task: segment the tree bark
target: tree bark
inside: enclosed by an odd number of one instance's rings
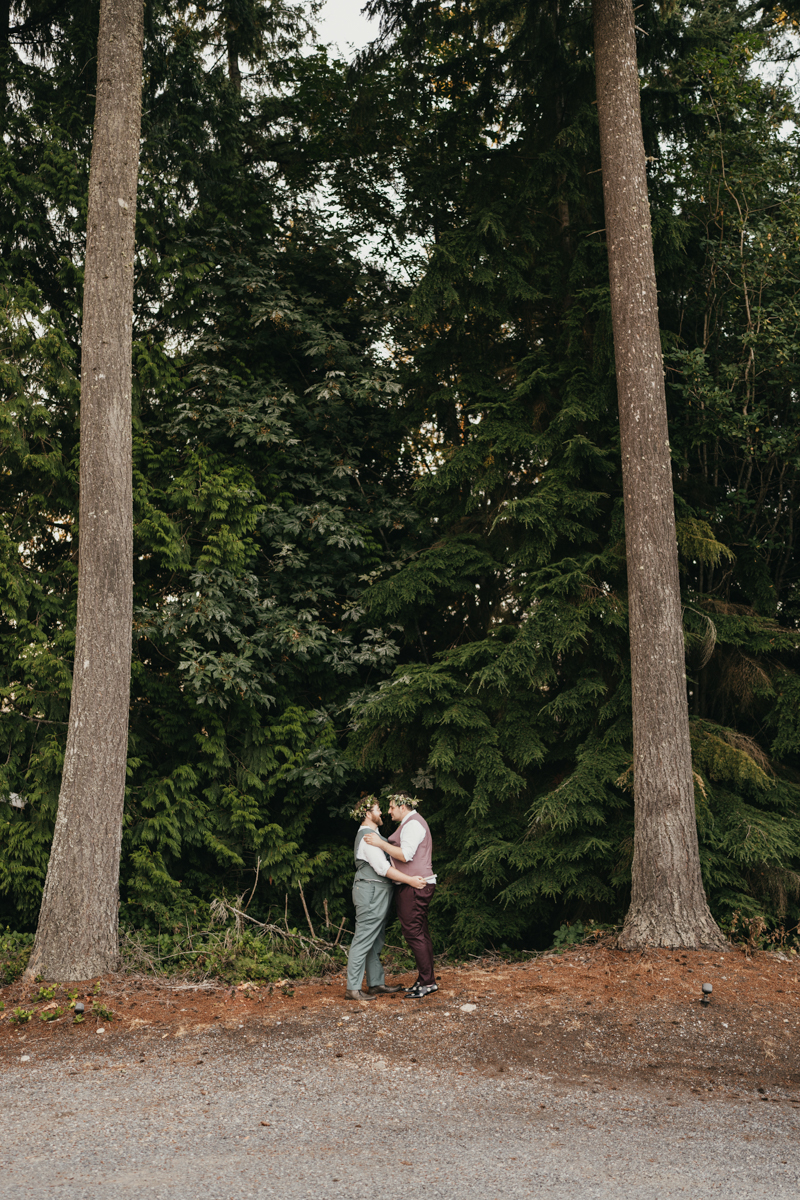
[[[624,948],[717,946],[725,942],[708,909],[700,871],[689,728],[671,466],[645,158],[641,120],[632,0],[594,0],[595,63],[623,472],[630,629],[634,749],[635,830],[631,903],[619,943]]]
[[[11,57],[10,24],[11,20],[11,0],[0,0],[0,133],[4,133],[8,123],[9,101],[9,80]]]
[[[78,604],[70,717],[56,824],[33,952],[27,972],[51,980],[82,980],[114,968],[118,959],[119,868],[127,753],[133,595],[131,377],[134,242],[141,117],[143,0],[101,0],[98,48],[97,98],[90,171],[82,337]]]
[[[237,96],[241,96],[242,90],[242,79],[238,53],[235,42],[235,33],[229,29],[226,35],[226,45],[227,51],[229,80]]]

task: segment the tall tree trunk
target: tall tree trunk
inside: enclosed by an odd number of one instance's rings
[[[97,94],[90,174],[82,340],[78,610],[69,726],[56,824],[34,948],[28,971],[51,980],[84,979],[113,968],[117,962],[119,866],[126,767],[130,679],[133,573],[132,558],[131,357],[135,223],[141,116],[143,0],[102,0],[99,29]]]
[[[700,871],[689,730],[671,468],[652,241],[640,107],[632,0],[594,0],[595,62],[623,471],[629,605],[634,739],[635,831],[632,898],[620,940],[621,947],[719,945],[724,940],[708,909]]]
[[[9,103],[9,79],[11,59],[10,27],[11,21],[11,0],[0,0],[0,133],[5,132],[8,121]]]
[[[241,96],[242,90],[242,79],[238,53],[236,45],[236,36],[234,30],[228,29],[226,36],[226,43],[228,63],[228,70],[229,80],[237,96]]]

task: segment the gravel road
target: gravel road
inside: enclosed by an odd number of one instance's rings
[[[31,1050],[29,1062],[6,1058],[2,1066],[3,1117],[0,1144],[0,1197],[4,1200],[101,1198],[105,1200],[202,1200],[388,1198],[408,1193],[430,1200],[502,1200],[543,1196],[551,1200],[665,1200],[670,1197],[795,1200],[800,1194],[800,1110],[784,1096],[759,1097],[752,1082],[735,1095],[724,1085],[708,1087],[704,1096],[620,1074],[616,1085],[592,1074],[561,1076],[510,1064],[501,1077],[461,1064],[426,1066],[404,1062],[402,1053],[383,1057],[369,1018],[355,1011],[345,1052],[336,1058],[324,1035],[218,1028],[176,1037],[147,1030],[95,1037],[79,1053],[48,1056]],[[422,1060],[424,1041],[413,1052]]]

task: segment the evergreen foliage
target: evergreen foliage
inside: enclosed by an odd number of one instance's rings
[[[360,578],[386,556],[406,514],[395,459],[400,436],[394,383],[374,354],[391,291],[380,271],[361,265],[348,245],[347,231],[334,232],[274,166],[269,138],[291,108],[291,69],[283,55],[299,42],[302,22],[287,8],[279,39],[261,47],[259,90],[239,95],[227,73],[208,64],[207,49],[219,32],[218,14],[194,12],[183,22],[167,7],[151,14],[136,301],[134,434],[136,607],[128,792],[121,887],[125,917],[170,924],[221,889],[240,890],[258,867],[261,884],[254,912],[276,903],[315,876],[319,911],[330,894],[332,919],[345,913],[339,877],[351,854],[328,815],[350,774],[338,747],[333,715],[352,690],[382,674],[396,653],[390,633],[367,623],[359,606]],[[4,770],[0,791],[24,795],[25,810],[3,810],[0,883],[18,922],[35,920],[56,808],[68,699],[75,578],[77,356],[74,290],[55,311],[25,287],[9,254],[6,337],[12,367],[4,380],[6,556],[4,646]],[[37,389],[29,362],[43,364]],[[249,144],[257,131],[262,144],[258,156]],[[70,255],[79,258],[79,229]]]
[[[597,151],[584,9],[577,4],[558,17],[533,5],[500,27],[496,5],[445,11],[405,4],[402,8],[420,87],[430,81],[426,122],[408,159],[408,190],[430,205],[428,265],[409,306],[404,385],[417,414],[417,501],[429,520],[428,538],[367,594],[368,609],[405,625],[407,662],[356,709],[353,748],[363,765],[419,772],[436,784],[434,830],[450,870],[436,899],[453,941],[465,948],[582,917],[618,921],[625,907],[632,843],[630,688],[627,668],[624,545]],[[752,60],[775,45],[773,30],[750,24],[735,6],[694,6],[680,17],[639,9],[658,269],[662,290],[682,563],[701,853],[709,901],[722,920],[737,911],[797,922],[798,744],[787,725],[798,657],[792,511],[797,474],[792,332],[795,156],[782,125],[793,113],[787,93],[752,72]],[[425,183],[453,177],[459,170],[459,202]],[[533,42],[549,56],[529,91]],[[469,150],[448,140],[452,128],[475,131]],[[788,735],[769,741],[777,722]],[[426,642],[423,664],[414,642]]]
[[[342,818],[353,792],[404,783],[424,793],[440,878],[430,920],[438,947],[545,946],[565,920],[616,922],[626,907],[633,829],[624,526],[588,7],[479,0],[462,6],[386,3],[387,39],[356,71],[300,49],[310,8],[250,0],[150,5],[148,15],[134,353],[135,620],[128,792],[121,878],[124,919],[154,929],[203,924],[212,897],[255,889],[250,911],[305,920],[296,892],[302,886],[314,921],[347,915],[353,828]],[[715,916],[798,922],[800,813],[795,304],[800,255],[793,97],[756,67],[789,52],[780,25],[721,0],[670,14],[651,4],[637,10],[676,490],[698,822],[705,884]],[[41,4],[17,5],[5,80],[10,100],[0,152],[0,590],[0,795],[21,794],[26,807],[0,806],[0,914],[20,928],[35,921],[54,822],[69,700],[75,603],[80,289],[98,5],[74,0],[55,15]]]

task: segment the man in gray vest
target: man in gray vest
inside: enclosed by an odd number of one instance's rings
[[[361,822],[355,841],[354,854],[356,873],[353,888],[353,900],[356,912],[356,926],[348,957],[346,999],[368,1001],[381,994],[391,994],[404,990],[399,986],[387,986],[380,957],[393,890],[392,880],[410,886],[405,890],[424,889],[427,882],[420,876],[411,876],[394,868],[382,850],[366,843],[366,836],[377,831],[382,823],[382,813],[376,798],[371,795],[361,800],[351,812],[351,816]],[[362,991],[365,968],[368,987],[366,992]]]
[[[434,974],[433,948],[428,926],[427,911],[436,886],[436,877],[432,868],[432,838],[427,823],[416,810],[420,800],[402,791],[388,797],[389,815],[399,826],[386,842],[382,840],[376,831],[367,833],[364,840],[373,847],[380,848],[390,855],[402,877],[397,891],[397,910],[404,936],[414,956],[418,971],[418,980],[406,993],[408,998],[422,998],[438,990]],[[423,877],[425,885],[422,889],[412,883],[412,871]]]

